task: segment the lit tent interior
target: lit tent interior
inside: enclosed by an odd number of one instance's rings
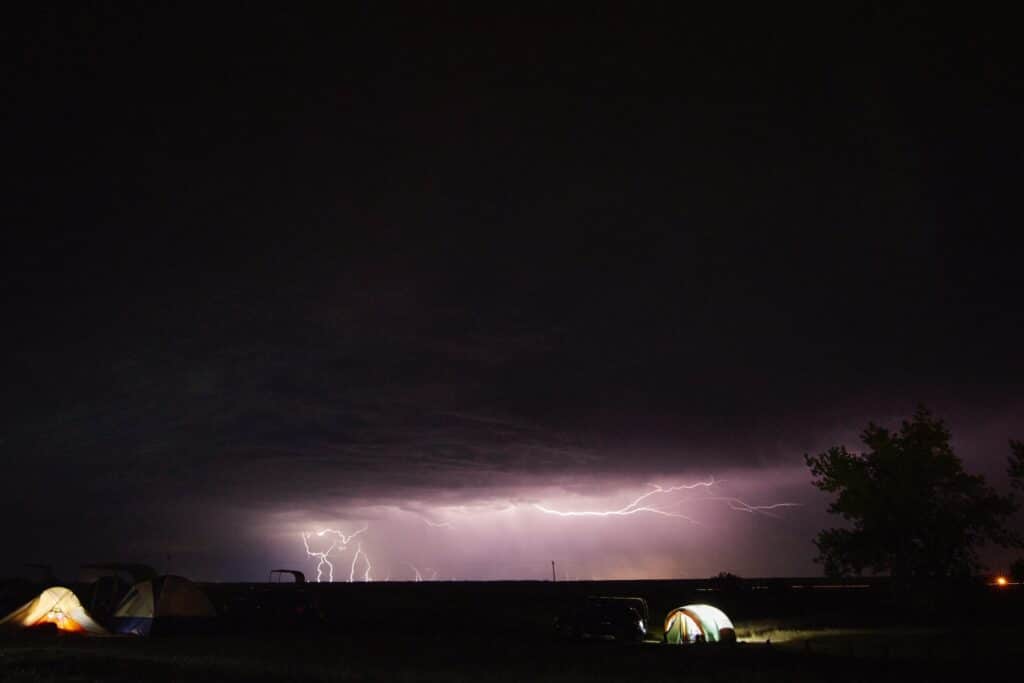
[[[59,631],[82,633],[93,635],[105,635],[107,631],[91,618],[74,593],[69,589],[58,585],[44,590],[37,597],[9,614],[0,621],[0,629],[9,630],[54,624]]]
[[[735,629],[729,617],[719,609],[705,604],[690,604],[671,610],[666,617],[664,628],[665,641],[670,644],[679,644],[694,643],[699,639],[709,643],[723,642],[728,643],[736,641]]]

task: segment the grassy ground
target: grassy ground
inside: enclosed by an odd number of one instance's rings
[[[731,648],[669,646],[656,643],[624,644],[607,641],[562,642],[549,639],[469,637],[448,638],[423,628],[421,634],[392,634],[383,637],[357,636],[219,636],[155,639],[104,638],[90,639],[64,636],[24,637],[0,641],[0,679],[8,682],[55,681],[66,683],[85,681],[532,681],[730,681],[903,680],[920,677],[936,680],[951,680],[984,675],[985,680],[1020,680],[1024,657],[1019,644],[1024,633],[973,633],[970,639],[942,630],[871,630],[770,631],[779,643],[742,643]]]
[[[970,662],[980,660],[995,661],[1024,661],[1024,630],[1012,629],[975,629],[958,631],[944,628],[910,627],[884,627],[875,629],[863,628],[831,628],[809,629],[771,628],[758,631],[741,633],[741,642],[767,644],[786,652],[829,655],[842,657],[902,660],[940,664]]]
[[[247,681],[681,681],[867,681],[950,680],[985,683],[1024,679],[1024,594],[976,591],[933,599],[909,613],[884,590],[755,590],[710,592],[679,582],[577,584],[527,583],[340,585],[309,587],[323,608],[324,620],[301,634],[264,610],[244,611],[247,595],[262,595],[264,608],[271,603],[259,585],[212,585],[207,589],[218,602],[225,634],[159,638],[86,638],[66,635],[31,633],[0,639],[0,681],[78,683],[84,681],[220,682]],[[734,647],[664,645],[659,642],[630,644],[599,640],[565,641],[554,639],[552,621],[568,604],[590,595],[644,595],[650,604],[652,636],[660,639],[661,619],[669,608],[690,602],[712,602],[732,615],[741,642]],[[266,633],[266,624],[277,624],[279,633]]]

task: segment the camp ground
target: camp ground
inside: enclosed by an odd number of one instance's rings
[[[211,632],[216,622],[217,610],[202,588],[187,578],[167,574],[143,581],[134,585],[112,611],[96,615],[90,613],[72,589],[61,586],[52,586],[42,591],[31,600],[15,609],[0,620],[0,631],[9,634],[32,629],[47,629],[67,633],[90,635],[118,635],[141,636]]]
[[[1024,597],[1016,585],[963,588],[950,599],[976,609],[977,624],[934,623],[928,614],[894,610],[891,589],[884,581],[748,580],[725,586],[712,580],[601,582],[426,582],[328,583],[276,582],[277,574],[256,583],[200,583],[167,574],[135,584],[109,616],[89,610],[87,583],[32,589],[20,584],[17,599],[7,590],[0,648],[0,680],[134,680],[168,683],[172,681],[325,680],[534,680],[694,680],[777,681],[858,680],[889,681],[925,676],[939,680],[959,679],[990,658],[1006,652],[1024,653],[1017,620]],[[313,604],[317,609],[298,619],[295,609]],[[636,636],[642,618],[646,633],[642,639]]]
[[[10,613],[0,621],[0,630],[13,631],[43,627],[54,628],[59,631],[73,633],[83,633],[93,635],[104,635],[109,632],[93,619],[81,604],[74,592],[63,586],[53,586],[44,590],[32,600]]]

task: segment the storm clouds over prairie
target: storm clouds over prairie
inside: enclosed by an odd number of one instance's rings
[[[944,18],[873,23],[871,59],[862,58],[859,16],[831,9],[802,41],[773,41],[754,16],[724,36],[650,16],[634,32],[575,17],[411,17],[388,23],[339,8],[330,18],[213,16],[197,22],[156,9],[132,13],[80,10],[61,14],[31,11],[10,40],[22,58],[6,75],[15,101],[0,135],[17,170],[7,187],[3,284],[5,351],[0,505],[6,519],[2,572],[15,574],[24,562],[142,561],[205,579],[261,579],[272,564],[316,571],[300,534],[329,528],[356,531],[374,578],[545,578],[553,559],[563,574],[582,578],[814,573],[812,537],[826,522],[825,501],[810,485],[802,454],[855,440],[869,419],[891,425],[923,402],[948,420],[965,463],[1000,486],[1007,439],[1024,437],[1020,243],[1013,179],[1020,178],[1020,104],[992,71],[1005,62],[998,43],[958,40]],[[657,510],[631,510],[629,503],[653,488],[714,481],[713,486],[650,496]],[[356,544],[328,556],[347,580]],[[327,549],[330,535],[310,537],[312,553]],[[615,512],[628,514],[563,516],[552,512]],[[969,44],[977,59],[952,59]]]

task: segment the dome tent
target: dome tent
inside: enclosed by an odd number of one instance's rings
[[[735,629],[731,621],[725,613],[715,607],[704,604],[690,604],[670,611],[666,617],[664,628],[665,642],[672,644],[682,644],[700,641],[711,643],[716,642],[731,643],[736,641]]]
[[[119,604],[113,615],[113,628],[118,634],[149,635],[202,630],[210,625],[216,616],[216,611],[205,593],[193,582],[183,577],[171,575],[164,575],[136,584]]]
[[[42,591],[36,598],[10,613],[0,621],[0,628],[8,629],[29,628],[53,623],[59,631],[99,635],[103,635],[108,632],[99,624],[93,620],[78,599],[74,592],[67,588],[59,586],[53,586]]]

